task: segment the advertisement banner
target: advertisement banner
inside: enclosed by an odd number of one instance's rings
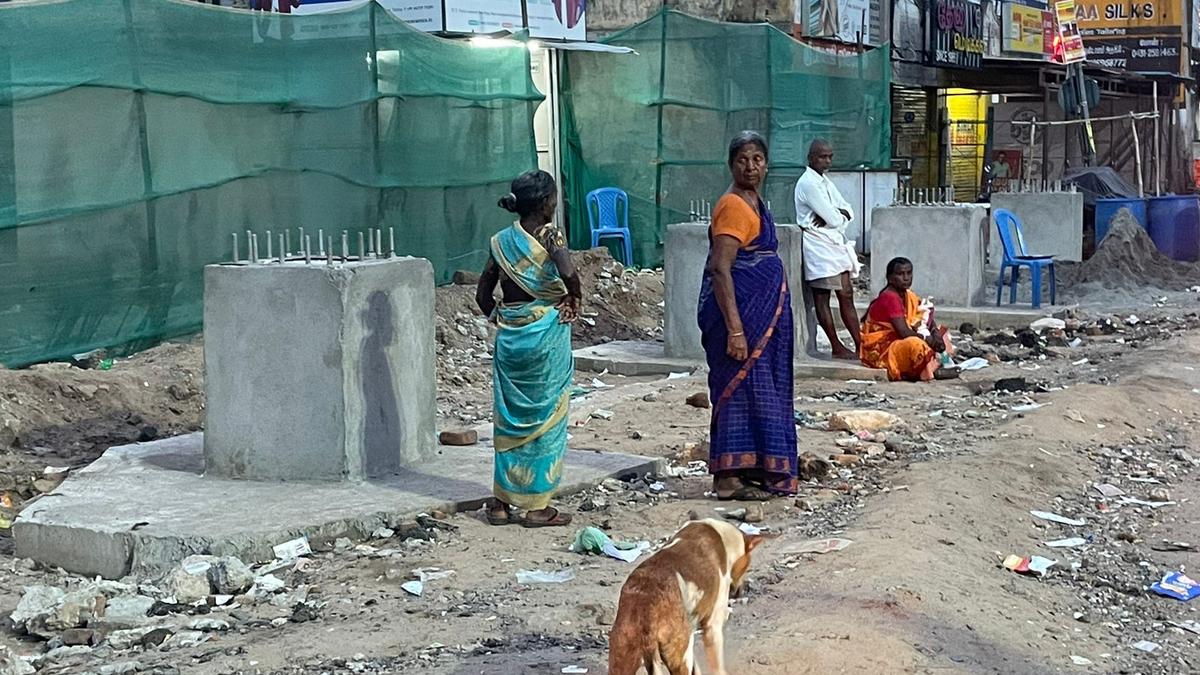
[[[1044,25],[1048,22],[1052,25],[1052,19],[1046,9],[1011,3],[1005,3],[1005,12],[1004,51],[1027,55],[1044,56],[1046,52]]]
[[[931,43],[930,54],[933,65],[969,69],[981,69],[985,46],[983,36],[983,15],[980,3],[967,0],[936,0],[929,4],[931,15],[929,22]]]
[[[878,15],[874,15],[871,0],[796,0],[793,21],[793,35],[797,37],[810,37],[830,39],[852,44],[857,43],[860,39],[865,44],[878,44],[878,40],[872,29],[873,21]]]
[[[1087,54],[1076,20],[1076,8],[1074,0],[1059,0],[1055,3],[1059,35],[1062,41],[1064,54],[1064,63],[1069,64],[1080,62],[1087,60]]]
[[[527,27],[532,38],[586,41],[586,0],[381,0],[381,4],[398,17],[413,26],[425,31],[476,34],[487,34],[505,31],[516,32]]]

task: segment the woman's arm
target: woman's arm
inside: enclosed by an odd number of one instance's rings
[[[483,314],[490,317],[495,309],[496,305],[494,294],[495,288],[500,278],[500,268],[490,254],[488,260],[477,284],[476,299],[477,304]]]
[[[716,300],[724,318],[728,333],[727,354],[736,361],[744,361],[748,356],[748,346],[736,300],[731,271],[732,265],[736,257],[740,244],[738,239],[729,235],[719,235],[713,238],[712,252],[708,265],[708,271],[711,277]]]
[[[574,322],[578,316],[582,292],[578,271],[571,258],[570,251],[560,230],[556,227],[548,226],[541,231],[540,242],[548,252],[567,288],[568,296],[558,307],[563,323],[569,323]]]

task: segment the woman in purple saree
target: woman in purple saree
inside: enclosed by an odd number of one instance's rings
[[[710,470],[714,477],[714,490],[720,500],[756,501],[796,492],[798,460],[793,403],[793,330],[790,294],[784,267],[777,254],[778,240],[773,219],[758,192],[767,173],[768,149],[765,140],[754,132],[744,132],[730,143],[729,164],[734,183],[714,208],[709,234],[710,250],[699,301],[698,319],[709,370],[708,381],[712,403]]]

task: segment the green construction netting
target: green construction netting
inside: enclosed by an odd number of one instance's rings
[[[662,236],[667,224],[688,220],[692,200],[715,202],[728,186],[727,143],[740,130],[757,130],[768,138],[772,155],[765,193],[779,222],[794,222],[793,188],[805,165],[808,143],[821,136],[834,144],[836,168],[887,168],[890,156],[889,90],[891,66],[888,48],[838,56],[803,45],[769,25],[718,23],[668,10],[645,22],[605,40],[609,44],[633,48],[636,57],[574,52],[566,57],[562,82],[563,171],[574,247],[588,246],[589,238],[584,202],[587,192],[600,187],[619,187],[628,192],[635,261],[642,265],[662,264]]]
[[[69,0],[0,5],[0,363],[16,366],[104,347],[130,350],[201,328],[203,265],[232,258],[232,232],[291,229],[297,248],[300,226],[309,233],[393,227],[398,253],[430,258],[444,281],[457,269],[483,267],[488,236],[510,220],[495,204],[514,176],[537,165],[532,116],[542,97],[530,78],[529,51],[520,45],[490,49],[436,38],[409,27],[373,3],[336,13],[294,16],[233,10],[174,0]]]

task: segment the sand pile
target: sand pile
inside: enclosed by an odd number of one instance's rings
[[[1109,232],[1099,245],[1094,255],[1085,262],[1063,269],[1063,281],[1066,286],[1094,283],[1109,289],[1130,289],[1153,287],[1168,290],[1185,290],[1200,283],[1200,265],[1174,261],[1160,252],[1147,233],[1137,222],[1129,210],[1123,208],[1112,218]]]

